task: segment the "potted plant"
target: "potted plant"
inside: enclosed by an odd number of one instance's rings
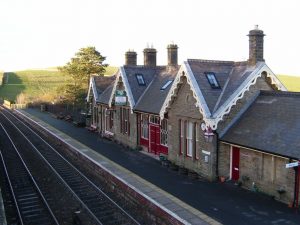
[[[226,177],[224,176],[220,176],[219,179],[221,183],[224,183],[226,181]]]
[[[243,175],[242,178],[242,182],[246,183],[246,182],[250,180],[249,176],[245,175]]]
[[[170,169],[174,171],[178,171],[178,167],[175,163],[171,162],[169,166]]]
[[[277,189],[277,191],[280,195],[285,193],[286,192],[284,188],[282,187],[281,187]]]

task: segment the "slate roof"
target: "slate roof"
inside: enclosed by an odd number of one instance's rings
[[[157,69],[154,75],[153,79],[144,93],[140,98],[136,105],[134,109],[136,111],[146,112],[155,114],[159,114],[159,113],[170,88],[172,86],[172,82],[166,89],[162,90],[161,89],[169,80],[173,81],[178,71],[179,67],[161,67],[158,71]]]
[[[104,104],[108,105],[109,103],[110,97],[112,93],[114,85],[114,83],[113,83],[107,87],[100,95],[99,93],[99,97],[98,102]]]
[[[112,84],[116,77],[117,76],[94,76],[93,78],[95,83],[98,94],[101,94],[108,86]]]
[[[116,76],[114,75],[112,76],[95,76],[93,77],[96,87],[98,96],[98,100],[97,102],[108,104],[110,96],[111,93],[113,88],[113,84],[116,78]]]
[[[126,75],[135,103],[137,103],[139,99],[144,92],[150,84],[154,78],[156,74],[158,74],[159,73],[167,67],[163,66],[152,67],[144,66],[124,66],[125,75]],[[142,74],[145,82],[145,85],[139,85],[137,81],[136,74]]]
[[[261,91],[259,95],[255,98],[253,102],[249,107],[244,109],[244,113],[242,113],[236,122],[229,126],[224,134],[220,134],[220,140],[226,142],[279,155],[296,159],[300,159],[300,93],[289,92]]]
[[[191,69],[193,74],[206,102],[209,109],[212,114],[226,101],[241,84],[253,71],[256,67],[249,67],[246,61],[244,62],[222,61],[209,60],[193,59],[188,59],[188,63]],[[213,72],[218,82],[221,87],[220,89],[213,89],[210,85],[207,79],[205,73],[208,72]]]

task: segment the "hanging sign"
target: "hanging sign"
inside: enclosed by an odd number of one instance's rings
[[[115,97],[115,105],[126,105],[127,101],[126,94],[124,90],[116,90]]]
[[[299,166],[299,162],[292,162],[294,163],[290,163],[286,164],[286,168],[290,168]]]

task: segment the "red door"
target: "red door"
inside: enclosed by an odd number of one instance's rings
[[[239,170],[240,154],[240,149],[237,147],[232,147],[232,172],[231,170],[232,176],[232,180],[237,181],[239,178]]]
[[[157,154],[159,150],[160,144],[160,131],[159,126],[154,125],[150,124],[150,152],[155,153],[153,154]]]

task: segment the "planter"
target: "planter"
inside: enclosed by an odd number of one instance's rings
[[[179,167],[178,171],[179,173],[180,174],[185,175],[189,172],[188,171],[187,169],[183,167]]]
[[[221,183],[224,183],[226,180],[227,179],[223,176],[220,176],[219,179]]]
[[[178,171],[178,166],[176,164],[172,163],[169,165],[169,168],[174,171]]]
[[[161,162],[162,166],[167,167],[169,167],[170,163],[168,160],[164,160],[162,161]]]
[[[188,176],[189,178],[194,180],[198,179],[198,174],[196,172],[192,171],[188,171]]]

